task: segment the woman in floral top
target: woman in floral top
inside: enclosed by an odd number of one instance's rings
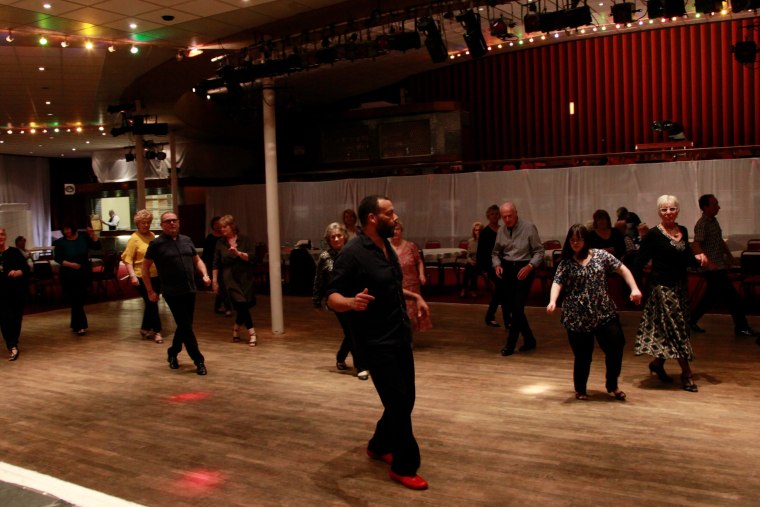
[[[576,224],[569,229],[562,251],[562,259],[557,268],[551,288],[547,313],[555,312],[559,295],[564,288],[565,296],[562,306],[561,322],[566,327],[570,344],[575,357],[573,378],[576,399],[587,400],[586,386],[593,354],[595,336],[606,357],[606,391],[619,400],[626,400],[626,395],[618,386],[618,377],[621,371],[623,351],[625,340],[614,303],[608,293],[607,274],[613,272],[620,274],[630,288],[630,300],[637,304],[641,301],[641,294],[631,273],[617,258],[604,250],[589,248],[590,231],[584,225]]]

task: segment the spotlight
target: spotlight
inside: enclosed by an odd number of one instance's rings
[[[760,8],[760,0],[730,0],[731,10],[732,12],[737,13],[746,10],[752,10]]]
[[[635,3],[629,2],[624,2],[619,4],[613,4],[611,8],[611,13],[613,17],[613,21],[616,23],[630,23],[633,19],[633,15],[635,11]]]
[[[47,45],[48,41],[44,35],[42,37],[41,35],[38,41],[40,45]]]
[[[722,11],[722,0],[695,0],[695,11],[698,13],[707,14],[711,14]]]
[[[160,161],[162,161],[166,159],[166,153],[162,151],[160,151],[156,153],[156,159]]]
[[[490,25],[490,32],[491,36],[495,37],[501,40],[507,40],[517,38],[515,35],[509,32],[509,27],[503,16],[498,19],[493,21]]]
[[[85,47],[86,49],[91,50],[94,48],[94,44],[92,41],[88,40],[87,42],[86,40]]]
[[[132,47],[131,45],[130,52],[132,54],[137,54],[139,52],[139,48],[137,46],[133,45]]]
[[[65,48],[69,46],[69,44],[65,38],[62,42],[61,40],[60,46],[63,48]]]
[[[488,51],[481,29],[480,20],[480,15],[472,10],[468,10],[456,17],[456,20],[462,24],[465,30],[464,38],[468,48],[471,57],[478,58],[485,56]]]
[[[8,43],[12,43],[14,40],[14,39],[11,32],[9,30],[8,34],[5,39]]]
[[[149,160],[153,160],[156,159],[156,152],[152,150],[149,150],[145,152],[145,159]]]
[[[590,6],[585,5],[581,7],[572,8],[564,11],[566,20],[565,27],[576,28],[583,26],[592,24],[593,22]]]
[[[116,49],[114,45],[112,44],[107,48],[108,50],[108,52],[112,53],[116,51]]]
[[[431,57],[432,63],[442,63],[448,60],[448,55],[447,46],[443,40],[437,22],[429,17],[422,17],[417,19],[416,26],[417,30],[425,34],[425,45]]]
[[[129,152],[125,154],[125,158],[126,162],[133,162],[135,159],[135,154],[131,153],[131,148]]]
[[[649,0],[648,4],[648,15],[650,19],[665,17],[667,18],[684,16],[686,12],[684,0]]]

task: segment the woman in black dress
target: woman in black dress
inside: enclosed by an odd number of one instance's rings
[[[20,336],[23,313],[23,308],[26,296],[29,267],[24,256],[21,251],[15,248],[6,246],[7,234],[5,228],[0,228],[0,329],[10,354],[9,361],[15,361],[19,355],[18,341]]]
[[[649,364],[649,370],[663,382],[670,383],[673,379],[665,373],[664,364],[667,359],[676,359],[681,367],[681,378],[683,390],[697,392],[697,385],[693,382],[690,364],[694,357],[690,339],[688,298],[687,293],[687,268],[703,266],[708,262],[704,254],[694,254],[689,244],[687,228],[675,223],[680,209],[678,199],[670,194],[658,197],[657,207],[661,222],[649,231],[642,240],[636,259],[634,272],[640,275],[647,263],[652,260],[652,268],[649,277],[650,293],[643,311],[637,333],[634,351],[637,355],[648,354],[655,358]]]
[[[244,235],[240,235],[233,216],[224,214],[219,220],[221,227],[222,237],[216,242],[213,264],[212,286],[215,293],[224,290],[236,314],[233,330],[233,341],[240,341],[239,332],[242,325],[248,330],[249,344],[252,348],[257,345],[257,335],[249,309],[256,304],[254,285],[255,245],[251,239]]]

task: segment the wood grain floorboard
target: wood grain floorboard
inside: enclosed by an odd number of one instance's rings
[[[648,358],[632,355],[638,311],[621,314],[627,341],[621,383],[629,401],[617,402],[604,392],[603,354],[597,349],[589,383],[589,402],[574,400],[572,384],[572,356],[560,320],[537,307],[527,310],[538,340],[538,350],[505,358],[499,355],[505,331],[482,326],[483,305],[433,303],[434,330],[414,336],[418,394],[413,420],[423,459],[420,472],[432,485],[427,492],[412,492],[388,480],[386,465],[366,458],[364,449],[382,409],[371,383],[334,369],[334,355],[341,339],[336,317],[312,309],[309,298],[286,297],[286,333],[272,336],[268,297],[262,297],[254,311],[260,346],[231,343],[232,320],[212,313],[211,294],[199,294],[196,310],[196,331],[208,366],[209,376],[199,377],[185,352],[180,355],[180,370],[168,369],[165,347],[140,338],[137,332],[143,304],[136,299],[88,305],[90,331],[84,338],[68,333],[68,311],[58,310],[25,316],[18,362],[0,361],[3,383],[0,446],[1,460],[148,506],[511,506],[661,505],[666,506],[760,506],[760,447],[757,443],[757,422],[760,418],[760,348],[752,340],[733,337],[730,316],[710,315],[699,322],[709,333],[694,337],[694,373],[701,392],[694,394],[661,384],[647,373]],[[165,336],[170,337],[174,322],[162,302]],[[668,361],[669,371],[677,377],[676,367]]]

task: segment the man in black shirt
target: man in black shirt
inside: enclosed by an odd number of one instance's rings
[[[196,269],[202,276],[204,284],[208,286],[211,282],[205,265],[198,255],[190,238],[179,234],[179,219],[174,212],[167,212],[161,215],[162,234],[156,237],[149,245],[142,264],[143,280],[149,300],[157,302],[160,296],[154,291],[150,278],[150,267],[155,263],[158,271],[162,292],[175,320],[177,326],[171,346],[168,350],[168,360],[170,368],[175,369],[180,367],[176,356],[181,352],[183,344],[197,368],[197,375],[207,375],[203,356],[199,349],[196,337],[192,328],[196,295],[195,273]]]
[[[408,488],[420,490],[428,487],[427,482],[416,473],[420,463],[419,448],[413,433],[411,415],[415,400],[415,379],[410,318],[407,313],[405,299],[416,299],[421,317],[430,311],[422,296],[402,288],[402,274],[397,255],[387,239],[392,238],[398,217],[389,198],[374,195],[363,198],[358,210],[362,231],[342,249],[334,264],[332,280],[327,289],[329,307],[343,315],[355,341],[355,348],[368,366],[373,382],[384,407],[384,411],[368,444],[367,453],[370,457],[391,464],[390,477]]]

